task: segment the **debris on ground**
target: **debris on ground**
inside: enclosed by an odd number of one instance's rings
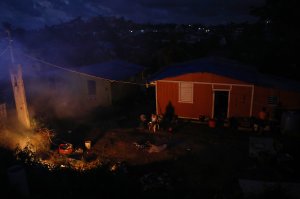
[[[110,168],[110,171],[115,173],[117,172],[126,173],[128,172],[126,164],[123,162],[116,162],[115,164],[114,162]]]
[[[140,150],[145,150],[143,149],[149,148],[150,143],[148,140],[147,142],[141,143],[135,142],[133,143],[136,148]]]
[[[150,144],[150,146],[148,150],[148,153],[156,153],[161,152],[167,148],[167,144],[158,145]]]
[[[149,153],[158,153],[166,149],[167,148],[167,144],[158,145],[152,144],[148,141],[147,142],[141,143],[135,142],[133,143],[138,150],[145,150]]]

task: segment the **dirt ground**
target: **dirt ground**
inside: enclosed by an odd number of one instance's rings
[[[171,197],[196,198],[202,197],[211,198],[245,198],[239,186],[238,181],[241,178],[251,178],[255,176],[258,179],[271,180],[282,179],[295,180],[299,172],[295,169],[292,173],[284,172],[276,167],[276,163],[271,161],[254,159],[249,157],[249,137],[257,136],[263,138],[267,137],[279,140],[284,143],[286,152],[292,154],[295,158],[298,157],[295,148],[288,148],[293,146],[295,147],[297,142],[291,142],[289,139],[285,140],[281,137],[271,132],[267,132],[263,135],[259,135],[251,131],[234,129],[223,127],[209,128],[207,124],[201,124],[196,121],[181,120],[177,126],[174,132],[171,133],[162,129],[154,134],[146,129],[141,129],[136,127],[130,128],[119,128],[120,124],[116,129],[112,123],[107,130],[103,130],[95,128],[85,135],[92,141],[92,145],[91,152],[97,155],[99,159],[109,165],[107,169],[114,173],[115,172],[123,173],[136,188],[140,191],[138,196],[145,197],[173,196]],[[292,168],[296,168],[297,162],[295,160]],[[129,190],[135,190],[132,186]]]
[[[204,195],[198,190],[205,189],[207,194],[213,194],[217,190],[224,189],[224,186],[235,186],[233,182],[241,168],[246,166],[248,159],[248,142],[247,137],[239,136],[229,133],[227,129],[210,129],[206,126],[192,123],[184,123],[176,132],[172,133],[161,131],[154,133],[134,129],[120,130],[116,129],[108,132],[98,141],[93,145],[93,149],[104,159],[111,159],[124,162],[131,168],[130,172],[138,177],[145,174],[150,173],[166,174],[171,177],[174,184],[169,186],[175,186],[177,191],[181,189],[182,193],[192,194],[185,197],[195,197],[195,194],[199,194]],[[154,152],[150,149],[153,145],[161,148]],[[144,168],[139,174],[139,169],[135,172],[134,168]],[[146,144],[148,142],[150,146]]]
[[[285,177],[294,176],[294,180],[298,180],[299,173],[296,169],[292,171],[291,175],[279,175],[282,171],[275,168],[275,164],[262,163],[249,158],[249,138],[254,132],[242,131],[222,127],[210,128],[205,124],[201,124],[190,121],[181,121],[173,133],[161,130],[156,133],[150,132],[146,129],[132,128],[110,128],[105,131],[96,128],[85,134],[85,138],[92,140],[91,153],[96,154],[97,158],[105,164],[97,169],[85,172],[78,172],[62,168],[51,172],[36,165],[25,165],[31,194],[30,198],[72,198],[76,196],[98,196],[102,198],[151,198],[155,197],[174,198],[245,198],[238,184],[238,179],[248,174],[248,177],[272,178],[279,177],[280,181]],[[290,153],[294,158],[292,169],[299,166],[298,141],[281,138],[285,151]],[[13,195],[9,185],[4,183],[3,187],[7,187],[7,194]],[[262,135],[253,135],[261,137],[277,137],[269,133]],[[77,137],[76,132],[66,133],[72,138]],[[72,140],[76,143],[80,146],[80,141]],[[79,135],[78,140],[84,140]],[[3,171],[1,176],[5,179]],[[65,135],[64,139],[69,138]]]
[[[49,122],[48,125],[56,131],[57,137],[53,140],[52,151],[58,159],[57,144],[64,142],[71,142],[75,148],[82,148],[86,154],[92,154],[92,159],[96,159],[101,163],[99,167],[85,171],[77,171],[63,167],[54,170],[50,170],[38,164],[30,164],[16,161],[12,152],[1,148],[0,152],[1,162],[0,166],[1,170],[0,177],[4,198],[22,198],[9,183],[6,170],[13,164],[20,164],[25,168],[30,194],[30,198],[73,198],[80,197],[107,198],[178,198],[182,199],[199,198],[208,198],[219,199],[230,198],[234,199],[251,198],[288,198],[281,192],[273,192],[266,196],[247,197],[243,193],[239,184],[240,178],[299,182],[300,150],[299,137],[291,137],[270,132],[258,135],[257,133],[247,130],[240,130],[229,127],[218,126],[214,129],[196,121],[180,120],[171,134],[162,128],[156,133],[150,132],[146,129],[139,128],[138,121],[140,113],[150,114],[152,109],[145,110],[135,109],[128,106],[128,111],[122,109],[122,114],[112,113],[111,116],[94,114],[92,118],[87,118],[83,121],[66,120]],[[277,152],[281,154],[288,154],[292,159],[279,164],[277,156],[270,156],[265,153],[263,157],[255,158],[249,157],[249,137],[270,138],[278,141],[282,147]],[[90,150],[86,150],[84,144],[87,139],[92,142]],[[73,162],[73,156],[63,158]],[[89,162],[85,157],[84,162]]]

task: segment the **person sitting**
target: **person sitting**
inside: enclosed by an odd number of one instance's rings
[[[159,128],[158,120],[158,116],[155,114],[151,114],[151,120],[148,125],[149,129],[149,131],[153,131],[155,133]]]
[[[262,131],[263,131],[267,124],[268,114],[265,107],[263,107],[259,113],[258,116],[258,123],[260,133]]]
[[[139,127],[141,129],[146,129],[147,125],[147,119],[145,114],[141,114],[140,116],[140,120]]]

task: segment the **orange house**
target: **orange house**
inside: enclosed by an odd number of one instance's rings
[[[173,106],[176,115],[181,118],[197,119],[201,116],[212,118],[249,117],[256,117],[259,111],[264,107],[272,114],[279,109],[300,109],[300,83],[276,77],[259,74],[253,67],[246,66],[234,61],[222,58],[209,57],[170,66],[165,68],[157,74],[150,82],[156,86],[156,112],[161,115],[165,113],[168,104]]]

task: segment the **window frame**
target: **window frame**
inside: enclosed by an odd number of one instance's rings
[[[178,102],[181,103],[186,103],[193,104],[194,92],[194,83],[192,82],[179,82],[178,87]],[[185,94],[183,93],[187,94],[185,93],[190,92],[190,96],[182,96]],[[186,89],[190,89],[190,91],[186,91]],[[183,92],[184,90],[185,88],[185,92],[184,92]]]

